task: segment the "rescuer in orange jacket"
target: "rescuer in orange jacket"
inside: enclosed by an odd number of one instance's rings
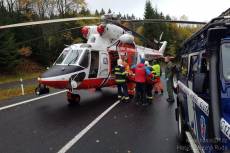
[[[128,63],[127,57],[125,57],[123,61],[123,63],[126,73],[127,71],[128,78],[127,76],[127,81],[128,93],[130,97],[133,97],[135,93],[135,83],[133,82],[134,78],[133,75],[134,75],[130,68],[129,64]]]
[[[142,58],[141,57],[141,62],[135,66],[132,66],[132,70],[133,70],[135,74],[136,90],[136,104],[142,103],[143,106],[148,105],[147,101],[146,103],[146,97],[145,95],[146,91],[146,87],[145,85],[147,76],[153,77],[152,76],[152,75],[150,71],[146,68],[144,64],[145,62],[146,61]]]

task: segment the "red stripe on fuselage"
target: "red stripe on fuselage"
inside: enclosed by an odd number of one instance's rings
[[[39,83],[42,84],[55,88],[60,89],[66,89],[68,84],[68,81],[66,80],[59,81],[61,80],[57,81],[50,81],[40,80]]]
[[[100,87],[103,82],[106,79],[102,78],[99,78],[95,79],[89,79],[82,81],[80,85],[79,85],[77,89],[85,89],[96,88]],[[62,89],[66,89],[68,85],[68,81],[67,80],[59,81],[50,81],[40,80],[39,83],[42,84],[55,88]],[[116,83],[114,79],[108,79],[104,85],[102,86],[105,87],[116,85]]]
[[[77,89],[83,89],[96,88],[100,87],[103,82],[105,79],[103,78],[100,78],[96,79],[88,79],[83,81]],[[116,85],[116,83],[114,79],[108,79],[104,85],[102,86],[105,87]]]

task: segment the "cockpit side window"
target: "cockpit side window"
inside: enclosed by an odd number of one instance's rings
[[[83,50],[70,50],[66,58],[67,59],[65,59],[63,64],[68,64],[68,65],[72,64],[76,64],[77,61],[82,51]]]
[[[65,49],[62,53],[57,59],[55,63],[56,64],[61,64],[63,62],[67,55],[69,51],[69,49]]]
[[[79,62],[79,65],[85,68],[87,68],[89,64],[89,50],[86,50],[83,55]]]

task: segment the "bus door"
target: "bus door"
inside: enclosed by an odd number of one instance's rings
[[[208,126],[209,121],[208,102],[207,102],[209,98],[208,93],[208,83],[209,85],[208,76],[208,65],[206,60],[207,59],[203,57],[203,53],[199,53],[201,54],[195,54],[190,56],[190,65],[188,77],[188,86],[190,90],[194,93],[189,96],[188,97],[188,102],[189,122],[190,126],[197,141],[205,152],[207,152],[211,151],[211,142],[209,142],[209,138],[208,137],[210,133],[209,124]],[[197,92],[196,87],[199,82],[198,83],[196,76],[202,74],[203,77],[199,79],[204,79],[205,81],[201,91]]]
[[[195,110],[195,104],[192,98],[193,97],[187,96],[188,113],[189,124],[192,130],[194,135],[197,136],[197,128]],[[198,54],[192,54],[190,55],[189,56],[189,62],[188,79],[188,88],[191,90],[193,90],[193,78],[194,74],[198,69]]]

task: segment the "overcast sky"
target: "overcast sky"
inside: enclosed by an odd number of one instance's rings
[[[189,20],[204,21],[208,21],[213,18],[219,15],[224,11],[230,7],[230,0],[151,0],[153,7],[156,7],[157,9],[165,14],[169,14],[172,18],[172,16],[179,18],[183,15],[187,16]],[[90,10],[95,11],[96,9],[101,10],[101,8],[105,8],[106,13],[109,8],[114,12],[116,13],[120,12],[123,14],[130,14],[131,16],[132,12],[135,16],[143,18],[144,12],[144,8],[146,0],[86,0],[87,3]]]

